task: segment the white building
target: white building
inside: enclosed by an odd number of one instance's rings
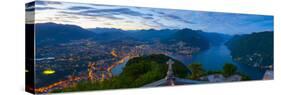
[[[273,70],[267,70],[264,75],[263,80],[273,80],[274,76],[274,74]]]

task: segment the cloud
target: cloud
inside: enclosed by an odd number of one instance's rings
[[[104,14],[109,14],[116,15],[120,14],[125,15],[137,16],[141,16],[146,15],[139,12],[133,11],[127,8],[119,8],[117,9],[104,9],[90,10],[83,11],[80,13],[86,13],[87,14],[91,13],[92,14],[99,14],[97,13]]]
[[[48,1],[35,1],[35,4],[38,5],[62,5],[62,2]]]
[[[76,15],[85,16],[96,17],[100,17],[107,18],[113,20],[122,20],[123,18],[116,17],[116,16],[108,14],[95,14],[80,12],[59,12],[61,13],[71,15]]]
[[[35,7],[35,10],[51,10],[56,9],[58,8],[50,7]]]
[[[191,12],[189,11],[177,10],[161,9],[150,9],[150,10],[159,16],[161,16],[165,18],[167,18],[174,21],[182,22],[188,24],[196,24],[195,22],[190,20],[189,18],[188,20],[189,16],[184,16],[184,14],[188,14]]]
[[[33,11],[37,10],[35,11],[46,10],[54,10],[58,8],[50,7],[37,7],[33,8],[35,7],[29,7],[31,8],[26,8],[26,11]]]
[[[194,22],[187,20],[178,16],[172,15],[164,15],[171,18],[175,20],[181,21],[185,23],[192,24],[196,24]]]
[[[125,16],[126,15],[128,16],[141,17],[145,19],[153,19],[152,14],[145,14],[140,12],[134,11],[130,9],[126,8],[122,8],[108,9],[98,9],[90,7],[71,7],[72,11],[73,9],[76,10],[86,9],[88,10],[77,11],[79,12],[69,11],[63,11],[60,13],[71,14],[86,16],[91,16],[102,17],[111,19],[116,20],[121,20],[126,18],[117,17],[117,15]]]
[[[70,10],[81,10],[92,9],[96,9],[92,7],[80,6],[74,6],[67,9]]]
[[[153,23],[157,25],[153,25],[159,28],[163,27],[167,27],[167,28],[171,26],[164,25],[164,24],[159,22],[159,21],[154,20]]]
[[[155,19],[152,17],[144,17],[142,18],[149,19]]]

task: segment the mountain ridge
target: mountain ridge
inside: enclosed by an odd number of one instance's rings
[[[74,40],[86,39],[90,39],[98,41],[103,41],[108,42],[122,40],[126,40],[127,38],[134,39],[136,40],[149,42],[157,40],[170,44],[174,42],[173,40],[186,42],[187,44],[188,45],[197,47],[205,49],[209,47],[213,43],[217,42],[222,43],[218,40],[223,40],[224,38],[218,36],[225,36],[218,33],[212,33],[206,32],[199,30],[193,30],[188,28],[182,29],[166,29],[158,30],[154,29],[142,30],[134,30],[128,31],[120,29],[110,28],[95,28],[85,29],[81,27],[74,25],[63,24],[49,23],[37,23],[36,25],[35,23],[36,35],[38,43],[39,44],[44,44],[49,43],[47,44],[54,43],[52,44],[68,42]],[[212,41],[215,37],[217,39],[213,41]]]

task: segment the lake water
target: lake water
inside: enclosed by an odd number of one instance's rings
[[[113,76],[117,76],[118,75],[123,71],[123,69],[128,61],[129,60],[128,56],[127,59],[126,57],[124,63],[118,65],[114,67],[111,71],[113,75]]]
[[[207,70],[222,70],[224,64],[227,63],[231,63],[237,66],[239,72],[244,73],[242,74],[248,75],[251,79],[256,80],[262,79],[262,78],[264,74],[265,70],[263,70],[249,66],[245,64],[238,63],[233,61],[228,48],[224,45],[220,45],[218,46],[213,46],[207,50],[201,52],[197,54],[192,56],[174,55],[169,55],[172,57],[182,62],[186,65],[190,64],[194,62],[198,62],[202,64],[204,69]],[[122,71],[122,70],[125,66],[127,61],[124,62],[126,63],[118,65],[114,68],[112,70],[113,75],[119,75]]]
[[[225,63],[231,63],[237,66],[239,72],[244,73],[242,74],[248,75],[251,79],[255,80],[262,79],[263,76],[265,72],[265,70],[263,70],[240,63],[236,62],[233,61],[228,48],[224,45],[221,45],[217,46],[213,46],[207,50],[204,51],[191,57],[192,56],[188,56],[174,55],[172,57],[183,62],[183,63],[187,65],[192,63],[194,62],[198,62],[202,64],[204,69],[207,70],[222,70]]]

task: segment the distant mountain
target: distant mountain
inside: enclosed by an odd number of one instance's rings
[[[209,39],[207,40],[211,43],[209,44],[213,46],[216,45],[222,45],[223,44],[231,38],[232,36],[225,34],[218,33],[212,32],[200,32],[202,36],[203,36],[207,39]]]
[[[50,44],[59,43],[68,42],[72,40],[77,40],[82,39],[93,38],[97,35],[94,33],[89,31],[78,26],[72,25],[68,25],[52,23],[38,23],[40,24],[35,24],[36,34],[36,38],[37,42],[35,42],[39,45],[42,44]]]
[[[113,28],[102,28],[98,27],[96,28],[88,28],[87,30],[91,31],[97,34],[110,33],[120,33],[124,32],[124,30]]]
[[[108,42],[112,41],[131,40],[135,40],[148,42],[152,42],[156,40],[158,40],[164,43],[171,44],[175,44],[180,41],[182,41],[186,43],[186,45],[194,47],[198,47],[203,49],[207,49],[210,45],[219,45],[223,43],[228,39],[231,37],[228,35],[217,33],[205,32],[198,30],[194,30],[186,28],[187,29],[167,29],[157,30],[153,29],[143,30],[127,30],[129,31],[119,29],[111,28],[94,28],[90,29],[87,29],[97,34],[98,35],[97,37],[100,41],[104,41]]]
[[[97,35],[96,39],[100,41],[106,41],[106,42],[118,40],[123,39],[129,38],[131,36],[127,34],[129,33],[128,32],[120,29],[112,28],[90,28],[92,29],[87,29],[90,31],[97,34]]]
[[[163,43],[172,44],[180,42],[184,42],[186,46],[195,47],[197,47],[204,50],[205,49],[209,48],[210,44],[210,43],[207,38],[202,35],[202,31],[198,30],[194,30],[186,28],[187,29],[183,29],[176,32],[169,37],[169,38],[162,40]]]
[[[153,29],[143,30],[131,30],[127,31],[119,29],[109,28],[92,28],[94,29],[89,29],[93,32],[98,34],[99,35],[98,38],[100,38],[102,40],[107,40],[105,39],[112,41],[125,40],[128,38],[142,41],[151,42],[155,40],[159,40],[165,43],[172,44],[181,41],[188,43],[186,45],[197,47],[199,47],[203,49],[207,49],[210,45],[220,45],[227,41],[231,36],[224,34],[217,33],[211,32],[205,32],[198,30],[194,30],[186,28],[187,29],[167,29],[157,30]]]
[[[149,42],[155,40],[159,40],[171,36],[171,34],[176,33],[174,32],[179,30],[162,29],[164,30],[147,29],[149,30],[124,30],[112,28],[90,28],[92,29],[87,29],[97,34],[98,36],[97,38],[102,41],[109,41],[124,40],[128,39],[128,38],[141,41],[147,41]]]
[[[128,41],[132,42],[137,41],[152,42],[158,40],[162,42],[162,43],[171,44],[175,44],[181,41],[185,43],[186,46],[195,47],[197,47],[201,49],[207,49],[210,45],[217,44],[224,42],[227,37],[227,36],[222,34],[205,32],[198,30],[194,30],[186,28],[187,29],[167,29],[157,30],[153,29],[143,30],[127,30],[129,31],[119,29],[111,28],[98,28],[84,29],[81,27],[73,25],[69,25],[52,23],[40,23],[35,25],[37,45],[48,44],[64,43],[67,42],[74,40],[87,39],[92,39],[99,42],[103,43],[120,42],[124,42]]]
[[[138,40],[147,41],[159,40],[164,39],[169,37],[177,31],[179,30],[175,29],[167,29],[157,30],[153,29],[149,29],[147,30],[140,30],[128,31],[132,37],[134,37],[138,39]]]
[[[273,32],[271,31],[267,31],[265,32],[261,32],[249,34],[241,35],[237,35],[235,36],[226,43],[226,44],[231,51],[231,54],[236,61],[258,67],[261,67],[273,65]]]

